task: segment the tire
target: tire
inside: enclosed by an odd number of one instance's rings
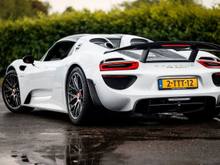
[[[216,107],[214,101],[211,105],[209,102],[209,104],[207,103],[204,108],[199,111],[192,112],[188,113],[184,113],[184,114],[188,119],[196,121],[207,121],[212,119],[219,114],[220,110],[217,108]]]
[[[83,72],[79,67],[74,67],[76,68],[73,68],[67,78],[66,87],[66,98],[68,111],[69,117],[73,124],[77,125],[81,125],[86,123],[89,121],[90,121],[92,113],[92,108],[93,106],[89,91],[89,89],[87,83],[86,78]]]
[[[33,111],[34,108],[29,107],[21,106],[20,93],[19,83],[18,78],[16,72],[17,71],[11,70],[13,71],[9,71],[4,78],[2,85],[2,94],[3,100],[6,106],[11,112],[16,113],[20,113],[29,112]]]

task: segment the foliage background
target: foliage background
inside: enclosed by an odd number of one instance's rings
[[[134,5],[124,4],[125,9],[116,8],[108,12],[99,11],[93,12],[86,10],[82,11],[78,11],[70,9],[62,14],[55,14],[48,16],[41,13],[34,18],[21,18],[17,20],[0,20],[0,69],[5,67],[15,59],[23,57],[24,55],[31,54],[35,56],[35,58],[40,58],[53,43],[55,41],[65,36],[74,34],[85,33],[119,33],[134,34],[149,38],[153,40],[192,40],[212,42],[220,44],[220,7],[209,9],[193,3],[184,3],[180,0],[176,1],[161,0],[153,3],[151,1],[148,3]]]
[[[42,13],[44,13],[46,15],[48,14],[48,10],[50,7],[48,3],[40,1],[41,0],[0,0],[0,19],[5,20],[9,20],[7,19],[13,20],[24,17],[24,16],[29,17],[36,17],[40,11],[41,14]]]

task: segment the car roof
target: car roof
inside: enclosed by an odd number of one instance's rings
[[[96,35],[98,37],[113,38],[120,38],[125,35],[127,34],[78,34],[74,35],[71,35],[63,38],[58,41],[69,41],[76,42],[81,38],[87,36],[94,36],[95,39]]]
[[[79,34],[75,35],[71,35],[63,38],[58,41],[71,41],[76,42],[82,37],[89,35],[90,34]]]

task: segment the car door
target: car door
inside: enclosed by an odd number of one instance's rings
[[[65,63],[63,61],[69,54],[71,51],[74,44],[74,42],[70,41],[62,41],[54,44],[48,51],[41,61],[36,61],[35,60],[34,65],[28,64],[24,72],[23,73],[22,81],[21,85],[22,85],[21,89],[25,89],[23,91],[26,96],[24,99],[26,99],[28,95],[31,95],[31,101],[29,104],[36,107],[42,107],[50,109],[60,109],[59,102],[55,101],[57,99],[62,96],[59,96],[60,92],[57,91],[60,90],[61,86],[61,82],[59,78],[59,76],[61,73],[63,67],[65,67]]]

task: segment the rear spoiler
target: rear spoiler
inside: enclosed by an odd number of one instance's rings
[[[192,50],[189,59],[190,62],[194,62],[197,56],[199,51],[213,51],[220,52],[220,45],[215,44],[206,42],[188,41],[179,41],[175,42],[165,41],[156,41],[158,42],[154,42],[139,44],[137,44],[108,51],[107,51],[103,54],[106,54],[119,51],[128,50],[145,50],[143,54],[140,59],[141,62],[146,62],[146,60],[151,49],[169,49],[182,50],[180,51],[187,50]]]

